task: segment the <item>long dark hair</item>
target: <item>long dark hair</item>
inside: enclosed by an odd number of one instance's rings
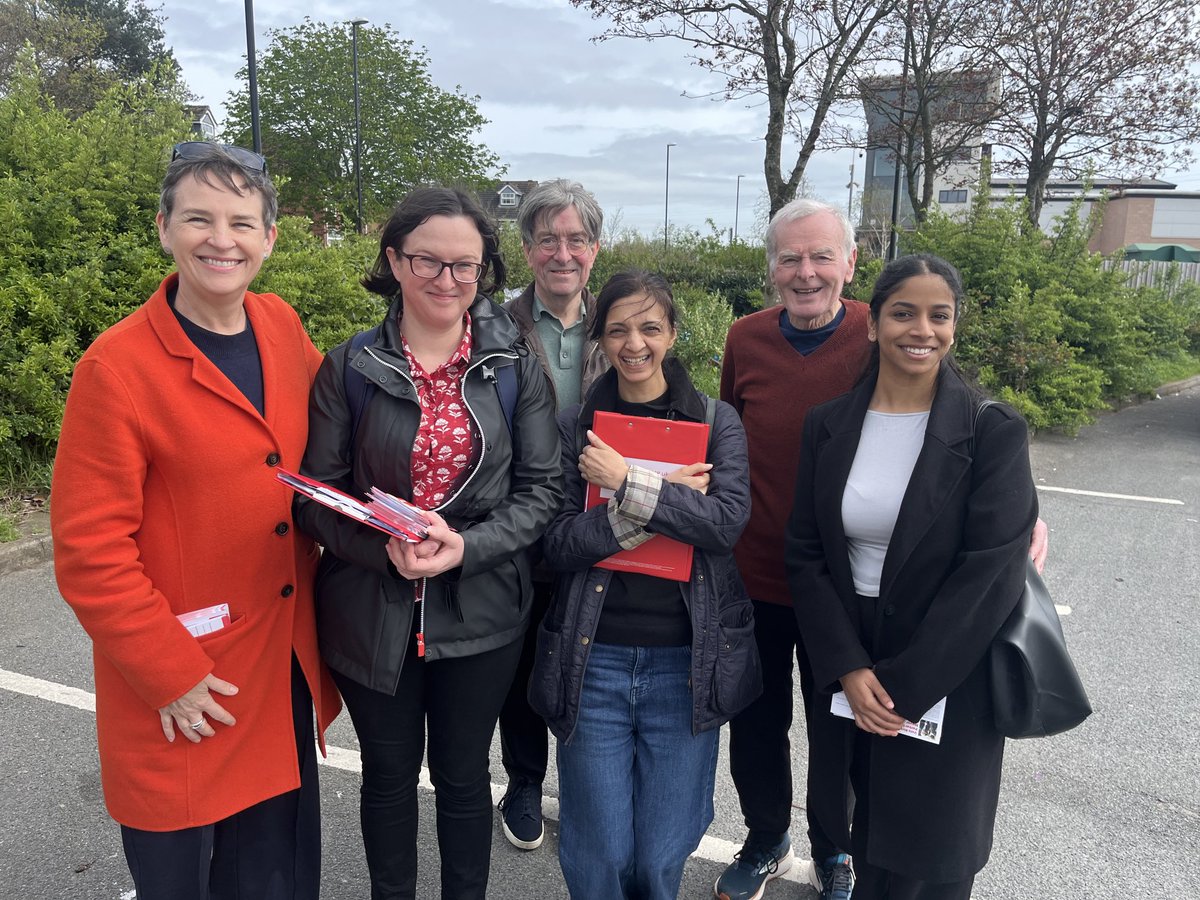
[[[472,220],[482,239],[483,246],[482,261],[484,273],[478,285],[479,293],[491,295],[503,288],[506,281],[507,269],[500,252],[500,244],[497,226],[472,196],[456,188],[426,187],[413,190],[397,205],[382,230],[378,256],[360,282],[367,290],[388,298],[400,296],[401,288],[392,271],[386,252],[389,247],[398,253],[402,251],[404,241],[411,232],[433,216],[464,216]]]

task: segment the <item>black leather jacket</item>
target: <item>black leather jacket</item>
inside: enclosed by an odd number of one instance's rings
[[[464,559],[460,568],[427,580],[424,616],[426,660],[475,655],[521,639],[527,628],[532,597],[527,548],[538,539],[559,508],[563,494],[552,385],[533,355],[527,350],[511,317],[482,295],[470,307],[474,348],[462,386],[466,405],[481,434],[468,475],[438,511],[464,536]],[[385,552],[387,536],[310,500],[296,499],[296,524],[325,547],[316,587],[318,633],[322,655],[332,668],[375,690],[394,694],[413,629],[414,585],[396,573]],[[316,377],[310,401],[310,429],[301,472],[361,498],[373,486],[411,500],[410,453],[420,418],[417,396],[400,343],[397,319],[401,301],[394,300],[378,337],[355,356],[352,367],[376,385],[359,425],[351,460],[349,451],[350,415],[345,394],[345,362],[349,341],[330,351]],[[519,387],[511,437],[496,386],[496,367],[517,366]]]
[[[752,605],[736,567],[731,551],[748,520],[750,507],[747,446],[744,430],[733,407],[718,401],[709,444],[710,484],[707,495],[681,485],[664,483],[647,529],[694,545],[691,581],[679,585],[692,622],[692,721],[694,734],[720,726],[762,693],[761,670],[755,637]],[[581,692],[591,646],[612,573],[593,564],[620,550],[603,505],[584,511],[585,484],[577,468],[578,422],[589,425],[595,410],[615,408],[616,376],[611,370],[600,377],[584,405],[565,409],[558,418],[564,464],[565,504],[542,540],[547,563],[559,573],[551,606],[538,629],[537,652],[528,693],[532,708],[544,717],[558,739],[568,742],[578,719]],[[669,356],[664,367],[668,380],[672,418],[703,422],[706,398],[693,388],[681,363]]]

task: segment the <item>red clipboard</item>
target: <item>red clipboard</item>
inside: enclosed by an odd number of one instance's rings
[[[706,460],[709,431],[708,424],[665,419],[629,416],[606,412],[595,412],[592,428],[596,435],[624,457],[626,462],[659,471],[667,471]],[[632,550],[623,550],[597,563],[598,567],[619,571],[638,573],[682,582],[690,579],[693,554],[693,546],[662,535],[657,535]],[[584,508],[590,508],[608,502],[609,492],[602,492],[598,485],[588,484]]]

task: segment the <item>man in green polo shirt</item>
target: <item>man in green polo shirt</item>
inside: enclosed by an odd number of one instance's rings
[[[586,286],[598,249],[604,214],[593,196],[577,182],[558,179],[540,184],[523,198],[517,218],[524,253],[535,279],[521,295],[506,304],[554,385],[558,411],[582,401],[593,381],[609,367],[608,360],[588,334],[595,311],[595,299]],[[549,572],[535,569],[533,612],[520,663],[499,720],[503,760],[510,782],[500,805],[504,834],[519,849],[532,850],[540,846],[545,836],[541,809],[542,785],[548,762],[548,733],[544,720],[529,708],[526,695],[536,641],[536,629],[550,602],[553,582]]]

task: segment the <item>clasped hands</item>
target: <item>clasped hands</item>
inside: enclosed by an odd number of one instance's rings
[[[893,711],[894,704],[872,669],[864,667],[854,670],[843,676],[839,680],[855,718],[857,727],[867,732],[883,736],[896,736],[905,722],[904,718]]]
[[[586,433],[588,441],[579,456],[578,467],[581,475],[587,482],[612,491],[618,490],[624,482],[629,472],[629,467],[620,454],[604,442],[589,429]],[[702,462],[686,465],[663,476],[668,481],[689,487],[706,494],[710,481],[711,464]]]
[[[451,528],[437,512],[424,511],[430,523],[425,539],[417,543],[408,542],[393,538],[387,542],[386,551],[391,563],[404,578],[411,580],[439,575],[463,564],[464,542],[461,534]]]

